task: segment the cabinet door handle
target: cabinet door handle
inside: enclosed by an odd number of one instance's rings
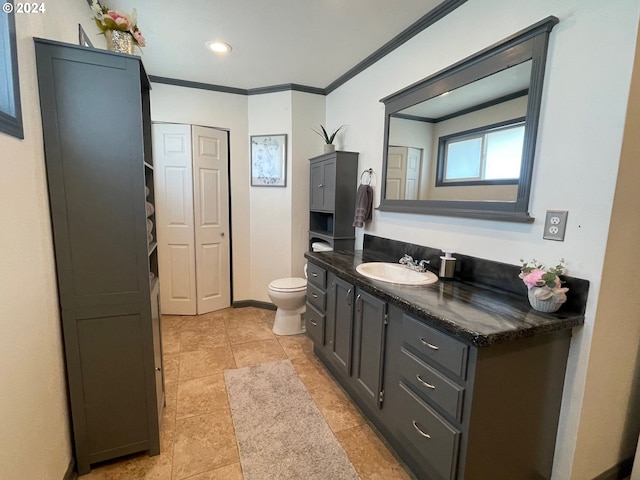
[[[325,186],[323,184],[319,184],[318,187],[318,188],[322,188]]]
[[[428,342],[422,338],[420,338],[420,342],[424,345],[433,350],[439,350],[439,347]]]
[[[347,303],[350,307],[352,304],[352,290],[350,287],[347,292]]]
[[[317,299],[318,298],[317,294],[313,293],[311,293],[311,295],[312,297]]]
[[[435,389],[435,386],[430,384],[426,382],[421,378],[419,374],[416,374],[416,377],[419,383],[426,387],[431,389]]]
[[[430,435],[426,433],[420,428],[415,420],[412,420],[412,423],[417,432],[422,436],[428,439],[432,438],[431,437]]]
[[[318,276],[317,273],[313,272],[312,275],[313,277],[317,277]]]
[[[356,309],[359,313],[360,312],[361,300],[361,296],[359,293],[356,297]]]
[[[317,326],[317,323],[312,320],[309,319],[309,321],[313,326]]]

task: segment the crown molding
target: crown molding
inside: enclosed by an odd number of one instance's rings
[[[468,0],[444,0],[444,1],[387,43],[324,88],[314,87],[297,84],[285,84],[247,89],[231,87],[151,75],[149,77],[151,82],[234,94],[245,95],[255,95],[285,91],[297,91],[321,95],[327,95],[402,45],[413,37],[438,21],[466,2]]]

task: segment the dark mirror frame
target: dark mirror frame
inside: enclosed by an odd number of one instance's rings
[[[549,35],[554,26],[559,22],[558,18],[551,16],[441,71],[380,100],[385,106],[384,146],[383,155],[383,176],[380,206],[377,210],[393,212],[439,215],[529,223],[535,221],[528,212],[533,167]],[[532,60],[531,76],[527,106],[525,135],[517,198],[515,202],[497,201],[409,200],[386,200],[387,155],[389,144],[389,129],[391,116],[404,109],[528,60]]]
[[[10,49],[8,60],[3,68],[8,72],[12,82],[13,94],[10,100],[13,104],[13,113],[2,111],[0,109],[0,131],[23,140],[24,138],[20,94],[16,40],[15,13],[4,13],[1,14],[7,16],[7,22],[2,25],[7,27],[7,35],[10,43],[4,47]],[[6,0],[5,3],[13,4],[13,0]]]

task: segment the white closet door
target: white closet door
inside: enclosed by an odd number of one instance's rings
[[[199,314],[230,307],[229,195],[228,186],[228,146],[227,133],[216,129],[192,126],[195,233],[195,246],[197,289],[197,309]]]
[[[154,169],[156,212],[161,308],[162,314],[185,315],[193,315],[197,313],[193,199],[192,176],[191,125],[153,124]]]

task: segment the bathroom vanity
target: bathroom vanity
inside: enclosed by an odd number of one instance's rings
[[[567,358],[572,328],[582,324],[588,281],[570,279],[572,301],[555,314],[544,314],[531,310],[517,274],[520,268],[462,256],[456,279],[419,287],[398,285],[369,279],[357,273],[356,268],[361,262],[399,260],[398,252],[409,253],[415,258],[436,259],[440,251],[365,235],[364,252],[307,252],[309,278],[306,326],[316,354],[365,415],[419,479],[550,479]],[[498,290],[493,284],[503,284],[507,290]],[[481,268],[483,273],[472,274],[473,268]],[[512,284],[508,278],[512,273],[516,280]]]

